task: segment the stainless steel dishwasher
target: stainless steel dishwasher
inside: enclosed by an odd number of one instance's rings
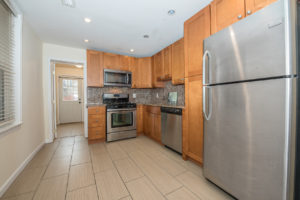
[[[161,121],[162,143],[166,146],[180,153],[182,153],[182,109],[178,108],[166,107],[161,107]]]

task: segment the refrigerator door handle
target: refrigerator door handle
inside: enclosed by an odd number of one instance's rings
[[[207,121],[210,120],[212,113],[212,94],[211,87],[204,86],[203,89],[203,112],[204,116]],[[208,90],[208,102],[206,100],[206,90]],[[207,107],[206,103],[208,103],[208,114],[207,115],[206,109],[206,105]]]
[[[206,50],[203,56],[203,85],[209,84],[209,77],[210,69],[211,57],[211,53],[207,50]],[[208,58],[208,62],[207,69],[208,73],[207,78],[207,83],[206,80],[206,58]]]

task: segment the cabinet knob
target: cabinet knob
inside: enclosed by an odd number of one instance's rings
[[[250,10],[249,10],[247,11],[247,15],[249,15],[253,12]]]
[[[242,15],[238,15],[238,19],[242,19]]]

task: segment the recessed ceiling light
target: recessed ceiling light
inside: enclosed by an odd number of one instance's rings
[[[78,68],[82,68],[84,66],[80,65],[74,65]]]
[[[84,42],[88,43],[90,41],[87,39],[85,39]]]
[[[72,7],[70,8],[75,8],[75,1],[73,0],[62,0],[62,4],[65,6]]]
[[[134,49],[130,49],[130,52],[134,52]]]
[[[176,11],[172,9],[168,11],[168,15],[174,15]]]
[[[147,39],[151,36],[148,35],[144,35],[143,37]]]
[[[84,20],[86,23],[90,23],[91,21],[91,19],[89,18],[84,18]]]

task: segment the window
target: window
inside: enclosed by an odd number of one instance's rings
[[[14,15],[11,9],[11,5],[4,3],[9,1],[0,0],[0,66],[0,133],[6,128],[10,126],[19,124],[21,121],[20,112],[20,59],[21,25],[20,21],[21,17]]]
[[[64,79],[62,81],[63,88],[63,92],[62,96],[63,101],[78,101],[78,80]]]

